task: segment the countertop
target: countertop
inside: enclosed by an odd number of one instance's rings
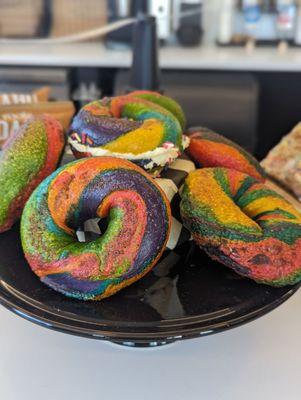
[[[216,70],[278,71],[297,72],[301,71],[301,48],[289,48],[281,53],[276,47],[259,47],[250,52],[242,47],[218,47],[214,45],[205,44],[199,47],[187,48],[175,46],[165,46],[160,49],[160,66],[165,69]],[[41,66],[60,66],[109,67],[126,68],[131,65],[131,50],[109,50],[100,42],[83,43],[63,44],[56,45],[50,44],[0,44],[0,65]]]
[[[301,323],[301,291],[299,290],[291,299],[269,314],[244,326],[222,333],[198,339],[184,341],[154,349],[137,349],[125,348],[94,340],[72,336],[48,330],[24,320],[0,306],[1,329],[0,334],[0,398],[4,400],[58,400],[65,399],[80,400],[84,399],[161,400],[255,400],[299,400],[301,392],[299,378],[301,368],[300,345]]]

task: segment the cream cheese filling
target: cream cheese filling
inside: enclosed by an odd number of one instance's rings
[[[85,152],[89,153],[93,156],[108,156],[120,158],[129,160],[133,161],[146,160],[151,160],[143,167],[146,169],[151,169],[156,166],[160,166],[162,167],[173,162],[179,156],[180,152],[179,148],[170,142],[163,143],[163,145],[153,150],[138,154],[113,152],[100,146],[101,147],[92,147],[88,145],[83,144],[69,137],[68,142],[73,148],[79,152]],[[190,140],[187,136],[183,135],[182,144],[185,150],[189,145]]]

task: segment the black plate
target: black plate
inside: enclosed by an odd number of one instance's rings
[[[158,265],[143,279],[109,298],[99,302],[85,302],[67,298],[44,285],[31,271],[23,255],[19,238],[19,227],[17,224],[11,231],[0,235],[0,301],[4,306],[25,318],[42,326],[63,332],[92,338],[108,340],[120,344],[136,346],[155,346],[172,342],[176,340],[196,337],[218,332],[247,322],[263,315],[288,299],[299,287],[272,288],[264,285],[259,285],[247,279],[243,279],[223,266],[211,260],[191,242],[184,244],[175,251],[165,253]]]

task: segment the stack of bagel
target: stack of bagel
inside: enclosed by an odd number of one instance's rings
[[[176,246],[183,225],[200,248],[210,256],[240,274],[257,282],[274,286],[293,285],[301,280],[301,215],[298,202],[269,180],[266,173],[255,158],[233,142],[205,128],[186,129],[183,109],[172,99],[157,93],[144,91],[111,98],[105,98],[87,105],[75,116],[68,132],[68,142],[76,160],[56,168],[63,151],[61,129],[43,117],[29,121],[7,145],[0,160],[0,230],[5,231],[17,220],[23,210],[21,222],[21,239],[25,256],[31,268],[45,284],[68,296],[84,300],[98,300],[111,295],[141,278],[154,267],[168,245]],[[77,233],[87,221],[95,218],[102,223],[101,235],[90,241],[79,241]],[[29,151],[32,141],[38,144],[33,152]],[[181,217],[173,218],[171,208]],[[22,182],[16,182],[18,175],[22,176]],[[43,146],[43,153],[39,152],[38,146]]]

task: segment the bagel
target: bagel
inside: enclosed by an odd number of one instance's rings
[[[41,183],[31,196],[26,205],[21,220],[21,238],[24,254],[31,268],[45,284],[67,296],[85,300],[98,300],[111,295],[142,277],[153,267],[165,248],[169,234],[171,217],[169,203],[163,192],[151,177],[139,167],[129,161],[111,157],[94,157],[75,161],[60,168]],[[96,217],[109,219],[108,226],[102,236],[91,242],[77,242],[76,230],[88,220]]]
[[[126,95],[98,100],[84,106],[74,118],[69,131],[69,143],[74,154],[78,158],[92,156],[112,156],[132,161],[151,173],[157,173],[165,166],[174,161],[188,144],[187,138],[182,135],[185,124],[185,116],[180,106],[172,99],[155,92],[137,91]]]
[[[9,229],[21,215],[24,205],[32,192],[42,180],[54,171],[58,163],[65,144],[63,129],[60,123],[51,116],[46,115],[34,118],[23,125],[9,140],[5,145],[0,157],[0,233]]]
[[[301,215],[291,204],[275,191],[247,174],[233,169],[221,168],[204,168],[190,173],[185,182],[182,194],[181,213],[184,225],[191,231],[194,241],[213,258],[233,269],[240,274],[261,283],[277,286],[298,283],[301,279]]]
[[[259,163],[254,157],[240,146],[228,139],[206,128],[200,127],[188,129],[187,134],[190,140],[189,146],[186,151],[190,158],[195,162],[198,167],[224,167],[236,170],[247,174],[262,182],[266,180],[266,175]]]

